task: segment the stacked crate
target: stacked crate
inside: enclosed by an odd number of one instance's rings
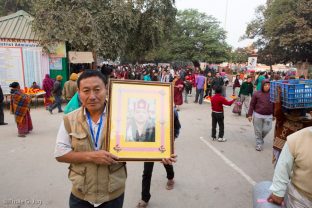
[[[297,109],[312,108],[312,80],[301,80],[295,79],[297,80],[283,80],[273,81],[271,82],[270,93],[270,98],[271,102],[276,102],[277,100],[278,91],[277,90],[279,85],[281,89],[281,99],[283,107],[290,109]]]

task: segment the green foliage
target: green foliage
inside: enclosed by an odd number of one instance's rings
[[[3,16],[9,15],[10,13],[14,13],[18,11],[19,10],[23,10],[27,12],[29,12],[29,11],[31,7],[31,1],[27,0],[0,0],[0,17]]]
[[[311,63],[312,59],[312,0],[275,0],[273,1],[268,1],[266,6],[257,11],[257,15],[261,17],[252,21],[248,25],[246,32],[246,36],[252,38],[258,38],[257,42],[256,42],[259,49],[259,58],[265,62],[271,64],[271,63],[286,62],[292,61],[293,62],[309,60]]]
[[[214,17],[206,15],[205,13],[201,13],[196,10],[191,9],[178,12],[175,25],[169,39],[163,43],[161,47],[157,50],[155,50],[147,56],[150,60],[152,56],[155,60],[166,61],[170,60],[191,61],[199,61],[216,62],[218,63],[227,60],[230,49],[225,42],[226,37],[226,33],[219,25],[219,24]]]
[[[34,29],[38,32],[43,44],[46,45],[56,41],[67,41],[73,50],[85,50],[97,52],[97,54],[109,58],[114,59],[127,53],[135,59],[143,53],[156,47],[165,34],[164,32],[170,24],[175,15],[174,12],[168,12],[174,9],[174,1],[170,0],[161,1],[153,0],[135,0],[131,1],[113,0],[73,0],[69,1],[53,0],[33,0],[33,11],[35,18],[34,25]]]
[[[251,52],[247,49],[249,48],[237,48],[235,51],[231,52],[230,57],[230,62],[235,63],[246,63],[248,60],[248,54]]]
[[[138,61],[143,61],[145,56],[149,56],[148,53],[152,54],[169,35],[175,22],[175,18],[177,10],[174,6],[174,1],[170,0],[164,0],[160,1],[156,0],[150,0],[145,2],[140,10],[136,12],[138,18],[138,22],[137,27],[130,31],[129,35],[129,39],[123,59],[133,62]]]

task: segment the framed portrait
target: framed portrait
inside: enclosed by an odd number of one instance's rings
[[[174,137],[173,122],[173,90],[170,83],[136,81],[120,80],[110,80],[109,91],[108,122],[106,140],[106,150],[119,157],[119,161],[159,161],[165,158],[169,158],[174,151],[173,144]]]

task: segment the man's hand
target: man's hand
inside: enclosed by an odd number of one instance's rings
[[[166,165],[171,165],[176,162],[177,162],[177,158],[176,160],[177,156],[178,155],[173,154],[173,156],[172,154],[170,158],[168,158],[162,159],[162,163]]]
[[[269,201],[267,202],[273,203],[278,205],[282,205],[283,201],[284,201],[284,197],[279,197],[275,195],[272,193],[267,200]]]
[[[252,117],[250,115],[248,118],[249,123],[250,122],[252,121]]]
[[[109,165],[119,163],[116,161],[118,158],[118,157],[104,150],[98,150],[100,151],[96,151],[90,152],[90,157],[92,162],[96,164],[101,164]]]

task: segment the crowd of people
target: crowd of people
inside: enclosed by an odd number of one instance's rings
[[[70,198],[70,207],[122,207],[123,203],[126,176],[125,163],[118,163],[116,156],[103,150],[103,136],[102,132],[106,130],[102,122],[109,118],[105,113],[108,80],[112,78],[130,80],[138,80],[171,83],[173,87],[174,113],[175,124],[179,123],[179,126],[174,126],[175,138],[178,137],[181,126],[178,117],[178,112],[183,103],[188,103],[193,90],[195,90],[195,97],[193,102],[202,105],[204,101],[211,103],[212,118],[211,138],[220,142],[228,141],[224,138],[224,106],[237,105],[241,106],[238,116],[244,114],[249,121],[253,122],[255,137],[255,149],[260,152],[263,150],[264,139],[272,128],[273,122],[276,119],[273,143],[273,162],[276,169],[271,188],[272,193],[268,201],[279,204],[283,203],[287,185],[288,195],[287,202],[290,207],[298,207],[299,203],[311,208],[312,182],[303,178],[310,178],[312,172],[311,160],[306,156],[311,155],[307,147],[311,147],[312,119],[308,115],[311,109],[288,110],[282,107],[281,93],[280,89],[276,103],[272,103],[270,99],[270,81],[294,78],[278,73],[271,73],[261,72],[257,74],[248,74],[243,72],[235,75],[231,84],[225,71],[216,71],[208,67],[204,70],[181,68],[173,69],[167,66],[127,66],[114,67],[104,66],[99,70],[89,70],[80,74],[71,74],[70,79],[62,86],[62,76],[58,75],[55,81],[46,75],[41,88],[45,90],[44,104],[47,110],[52,114],[54,109],[58,108],[59,113],[63,112],[61,105],[64,99],[69,104],[76,95],[79,100],[78,110],[65,116],[57,135],[57,142],[55,150],[55,156],[58,161],[70,164],[69,177],[74,184]],[[33,128],[29,109],[31,100],[20,88],[20,84],[14,81],[11,85],[11,111],[15,116],[19,137],[25,137]],[[142,179],[142,195],[137,207],[142,208],[147,207],[151,196],[150,193],[151,179],[154,163],[145,161]],[[166,187],[170,191],[174,186],[174,175],[172,163],[176,161],[175,154],[170,158],[163,159],[168,179]],[[3,94],[0,92],[0,125],[5,125],[3,113]],[[135,141],[138,134],[132,132],[127,139]],[[232,85],[232,95],[227,96],[226,93],[228,85]],[[85,131],[84,125],[90,127],[90,131]],[[111,184],[107,188],[103,188],[106,183]],[[135,110],[145,107],[144,103]],[[218,124],[220,133],[215,132]],[[82,180],[82,176],[86,178],[87,184]],[[87,137],[93,140],[82,140]],[[233,100],[227,100],[228,96]],[[293,170],[293,175],[289,174]]]

